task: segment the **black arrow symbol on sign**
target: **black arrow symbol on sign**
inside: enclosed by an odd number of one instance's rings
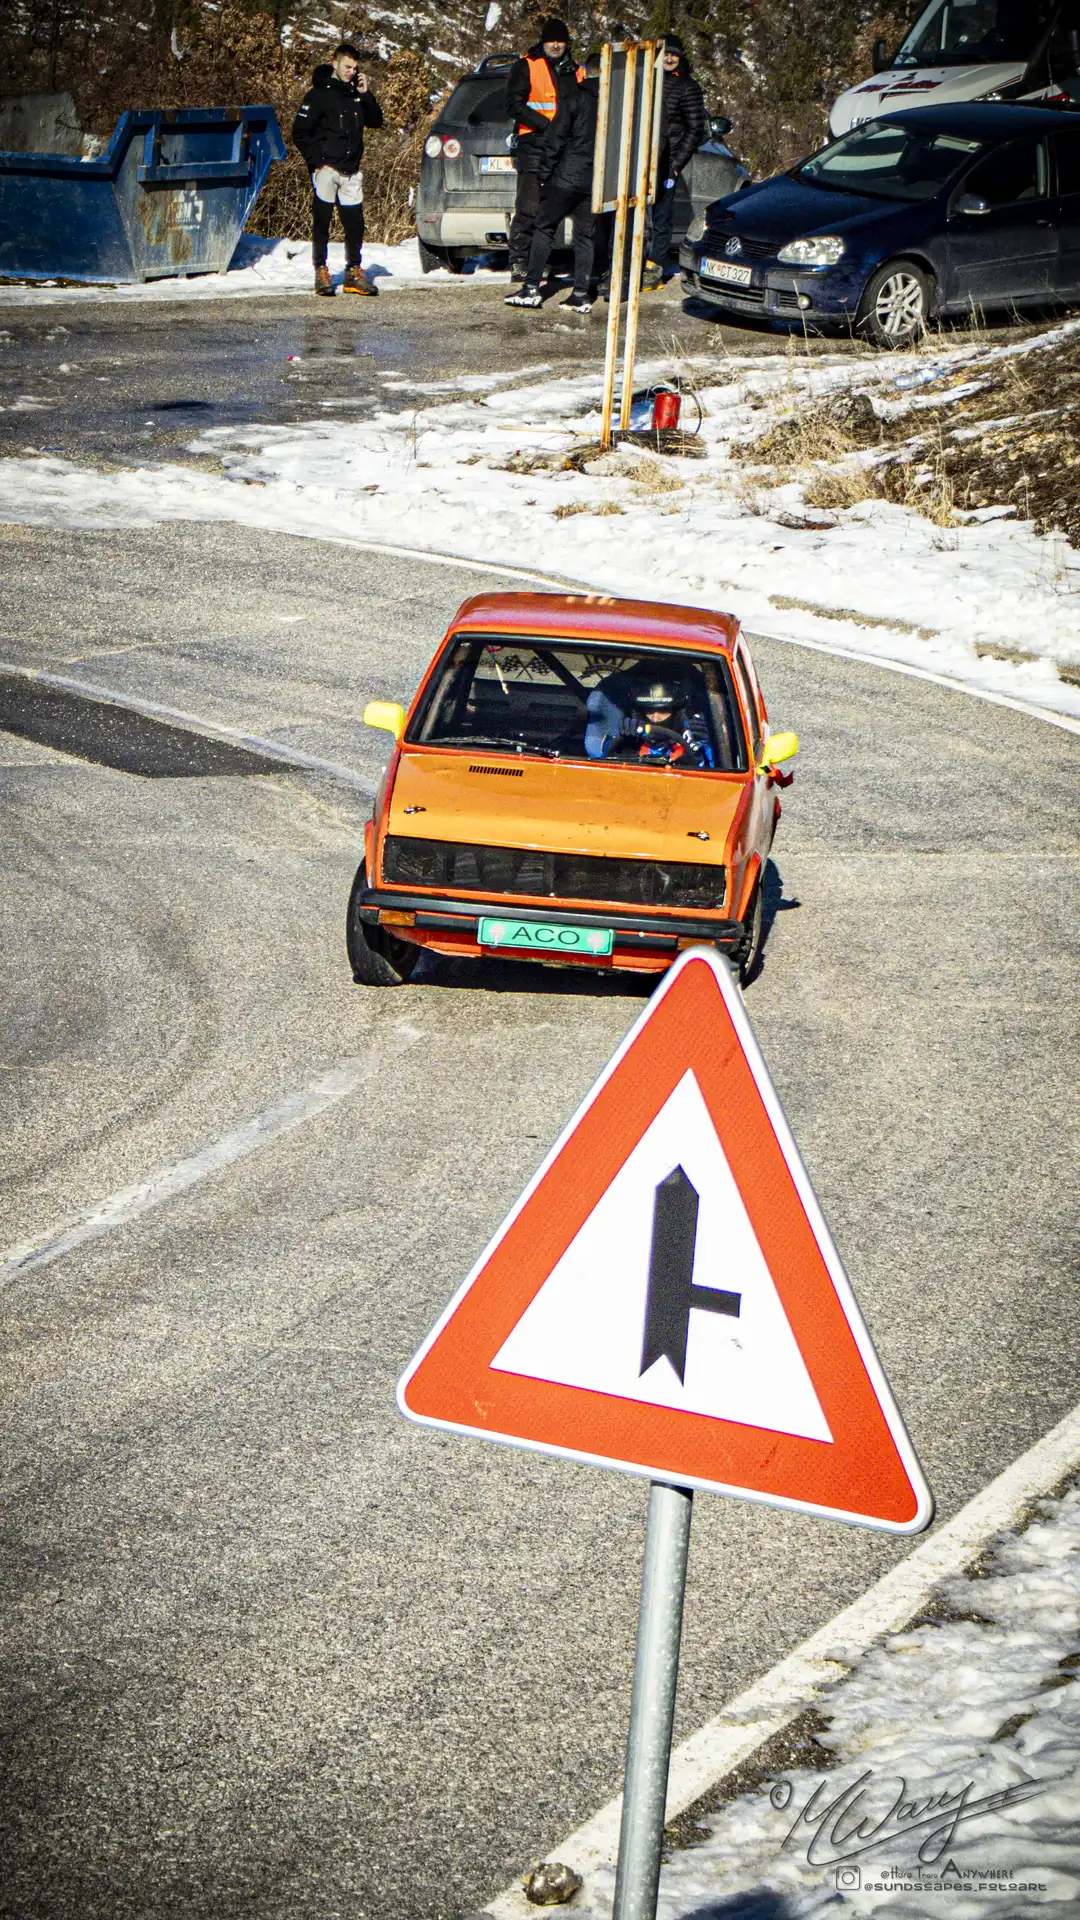
[[[684,1381],[690,1310],[695,1309],[739,1317],[741,1294],[693,1284],[699,1195],[680,1165],[656,1186],[641,1366],[641,1376],[662,1356],[669,1360],[682,1385]]]

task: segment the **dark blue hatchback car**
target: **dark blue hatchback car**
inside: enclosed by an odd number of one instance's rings
[[[701,232],[692,227],[680,253],[686,290],[732,313],[857,329],[879,346],[908,346],[935,316],[1023,305],[1080,301],[1080,115],[1007,104],[977,103],[908,110],[861,125],[788,172],[712,204]]]

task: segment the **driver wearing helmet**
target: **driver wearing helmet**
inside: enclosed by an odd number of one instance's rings
[[[638,672],[632,676],[619,675],[589,696],[588,711],[591,723],[586,733],[586,747],[591,757],[633,758],[645,764],[709,768],[715,763],[706,724],[696,709],[690,687],[680,680],[657,673]]]

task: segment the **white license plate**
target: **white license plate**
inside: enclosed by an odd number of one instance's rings
[[[749,266],[736,265],[726,261],[703,257],[700,264],[700,272],[710,277],[740,285],[750,285],[752,278],[752,270]]]
[[[504,173],[513,171],[513,159],[509,156],[484,156],[479,158],[479,171],[489,173]]]

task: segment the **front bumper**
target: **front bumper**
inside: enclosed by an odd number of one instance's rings
[[[360,919],[370,924],[383,924],[399,938],[442,951],[474,957],[496,951],[478,944],[478,924],[481,917],[537,919],[559,925],[594,926],[614,930],[614,953],[604,960],[593,956],[569,956],[543,963],[575,966],[631,968],[650,971],[663,970],[682,946],[704,941],[728,953],[736,950],[745,933],[739,922],[710,915],[628,912],[583,905],[572,909],[548,907],[544,902],[473,898],[449,899],[440,895],[366,886],[360,889],[357,906]],[[537,955],[522,950],[498,948],[498,958],[538,959]]]
[[[719,281],[700,273],[701,244],[685,244],[680,252],[683,287],[688,294],[730,312],[767,318],[850,325],[856,316],[867,273],[862,267],[846,261],[834,269],[798,271],[766,261],[751,264],[751,283],[745,287]]]

